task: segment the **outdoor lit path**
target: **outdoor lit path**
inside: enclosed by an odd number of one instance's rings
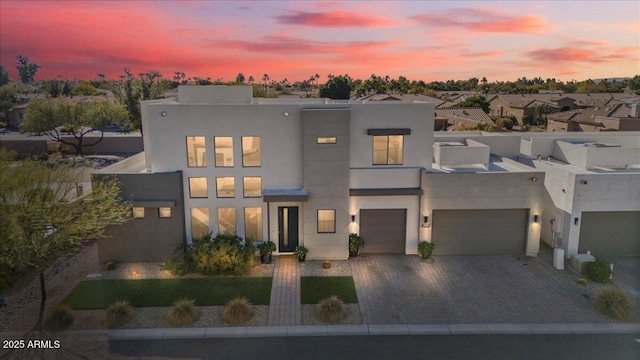
[[[273,275],[273,281],[271,293],[271,300],[269,308],[268,326],[291,325],[297,325],[301,324],[300,280],[298,272],[298,264],[296,258],[292,256],[280,256],[272,258],[276,263]]]

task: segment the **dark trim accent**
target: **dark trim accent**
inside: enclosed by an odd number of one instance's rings
[[[173,200],[149,200],[139,199],[135,199],[133,200],[132,201],[132,206],[135,207],[155,208],[164,207],[176,207],[176,202]]]
[[[350,196],[389,196],[412,195],[422,195],[424,191],[420,188],[377,188],[373,189],[350,189]]]
[[[308,201],[308,195],[296,195],[293,194],[289,195],[263,195],[263,201],[266,202],[304,202]]]
[[[409,128],[389,128],[387,129],[367,129],[367,135],[410,135],[411,133],[411,129]]]

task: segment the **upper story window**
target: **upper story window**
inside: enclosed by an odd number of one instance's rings
[[[188,167],[206,167],[206,157],[205,136],[189,136],[186,138],[187,142],[187,149]]]
[[[191,198],[204,198],[208,197],[208,193],[207,178],[205,177],[189,177],[189,192]]]
[[[262,192],[261,177],[243,177],[243,193],[244,197],[262,197]]]
[[[373,165],[402,165],[403,161],[403,135],[378,135],[373,137]]]
[[[335,137],[318,137],[317,140],[317,144],[336,144],[337,142],[337,138]]]
[[[232,137],[214,137],[215,157],[215,167],[233,167],[233,141]]]
[[[244,167],[261,167],[261,146],[260,137],[256,136],[243,136],[242,139],[242,149],[243,159],[242,159]]]
[[[222,198],[231,198],[235,197],[235,188],[234,177],[216,177],[217,197]]]
[[[132,210],[132,216],[134,219],[138,219],[145,218],[145,208],[143,207],[133,207]]]
[[[159,213],[158,211],[159,217],[160,218],[171,218],[171,207],[159,207]]]

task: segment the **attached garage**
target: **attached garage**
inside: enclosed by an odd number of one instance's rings
[[[483,209],[481,210],[433,210],[432,223],[432,242],[438,246],[434,254],[441,255],[482,254],[525,254],[527,227],[529,209]]]
[[[595,257],[604,256],[635,255],[640,255],[640,212],[636,211],[623,211],[619,212],[583,212],[580,227],[580,237],[578,251],[580,253],[585,253],[589,250]]]
[[[362,253],[405,253],[406,229],[406,221],[407,209],[362,209],[360,212],[360,234],[366,242],[364,247],[359,251]]]

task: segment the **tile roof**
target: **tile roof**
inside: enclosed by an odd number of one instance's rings
[[[469,124],[473,123],[474,124],[481,123],[494,125],[494,124],[490,117],[480,108],[466,108],[456,107],[454,108],[439,108],[435,109],[436,117],[441,118],[446,118],[450,120],[449,123],[452,124],[466,123]]]

